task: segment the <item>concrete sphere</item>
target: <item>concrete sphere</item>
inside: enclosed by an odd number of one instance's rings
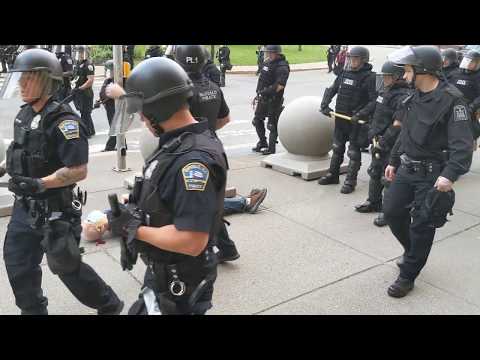
[[[154,136],[147,128],[146,128],[142,130],[139,141],[139,146],[141,154],[144,160],[146,160],[158,147],[159,142],[159,138]]]
[[[313,96],[304,96],[296,99],[287,105],[279,117],[278,128],[279,139],[288,152],[296,155],[319,156],[324,156],[331,150],[333,142],[334,122],[331,118],[319,112],[322,98]]]

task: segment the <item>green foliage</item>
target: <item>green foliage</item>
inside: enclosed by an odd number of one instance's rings
[[[113,58],[113,49],[112,51],[113,46],[111,45],[91,45],[90,48],[90,54],[91,58],[95,65],[103,65],[104,62],[108,60]]]

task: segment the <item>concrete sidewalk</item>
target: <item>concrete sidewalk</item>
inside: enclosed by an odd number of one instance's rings
[[[360,173],[358,189],[351,195],[339,194],[340,186],[319,186],[316,181],[309,182],[260,167],[261,156],[254,154],[230,159],[229,186],[235,186],[240,194],[246,194],[254,187],[267,187],[269,192],[260,213],[235,215],[228,218],[231,223],[229,230],[242,256],[233,263],[220,265],[214,296],[214,307],[208,314],[480,314],[480,287],[478,281],[480,270],[480,213],[478,184],[480,180],[480,157],[477,151],[471,172],[456,184],[457,199],[452,220],[438,231],[429,260],[410,295],[403,299],[394,299],[387,296],[386,289],[399,273],[394,261],[403,251],[387,228],[377,228],[371,224],[375,215],[354,213],[353,207],[366,199],[368,183],[368,157],[364,154],[364,164]],[[119,262],[119,245],[117,239],[107,239],[106,244],[97,246],[91,243],[82,243],[86,250],[84,260],[95,268],[127,304],[124,314],[138,296],[145,267],[140,260],[131,272],[122,272]],[[124,178],[134,173],[115,173],[110,169],[116,164],[115,153],[103,153],[92,156],[89,166],[89,178],[80,185],[89,191],[84,217],[90,210],[107,208],[107,195],[113,192],[124,193],[123,184]],[[44,262],[43,288],[49,299],[50,314],[92,314],[96,313],[78,302],[48,269]],[[18,314],[6,275],[3,260],[0,266],[0,314]],[[129,152],[126,165],[139,172],[143,162],[138,152]],[[9,218],[0,218],[0,242],[3,242]]]

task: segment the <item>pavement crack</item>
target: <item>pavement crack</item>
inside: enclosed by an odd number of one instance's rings
[[[380,263],[361,270],[338,279],[325,284],[295,296],[278,303],[256,312],[252,315],[258,315],[262,313],[272,309],[279,306],[295,300],[306,295],[308,295],[322,289],[350,278],[357,275],[361,274],[377,267],[385,265],[384,263]]]
[[[135,281],[141,285],[143,285],[143,282],[136,278],[132,272],[131,271],[127,271],[127,272]],[[122,265],[118,261],[113,255],[106,251],[103,252],[114,261],[114,262],[120,264],[118,265]]]

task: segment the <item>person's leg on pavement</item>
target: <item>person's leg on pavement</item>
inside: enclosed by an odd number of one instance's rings
[[[245,212],[245,209],[247,205],[247,198],[246,198],[242,196],[238,195],[232,198],[225,198],[224,201],[224,213],[225,215],[229,215],[237,213],[241,213]]]
[[[348,142],[349,129],[348,124],[342,124],[345,122],[343,120],[339,120],[335,120],[335,124],[333,140],[333,152],[330,163],[329,172],[324,176],[320,178],[318,182],[320,185],[339,184],[339,180],[340,168],[343,162],[346,145],[347,140]]]
[[[3,251],[3,256],[8,278],[15,297],[16,304],[20,309],[22,315],[48,315],[47,307],[48,301],[44,295],[41,287],[42,279],[42,272],[40,264],[43,257],[43,250],[40,244],[43,234],[38,230],[32,229],[27,222],[27,213],[20,203],[15,202],[10,223],[8,225]]]
[[[264,200],[267,194],[267,188],[261,189],[252,189],[250,193],[247,197],[240,196],[240,195],[233,198],[225,198],[224,205],[224,214],[227,215],[237,213],[248,213],[253,214],[257,212],[259,207]]]

